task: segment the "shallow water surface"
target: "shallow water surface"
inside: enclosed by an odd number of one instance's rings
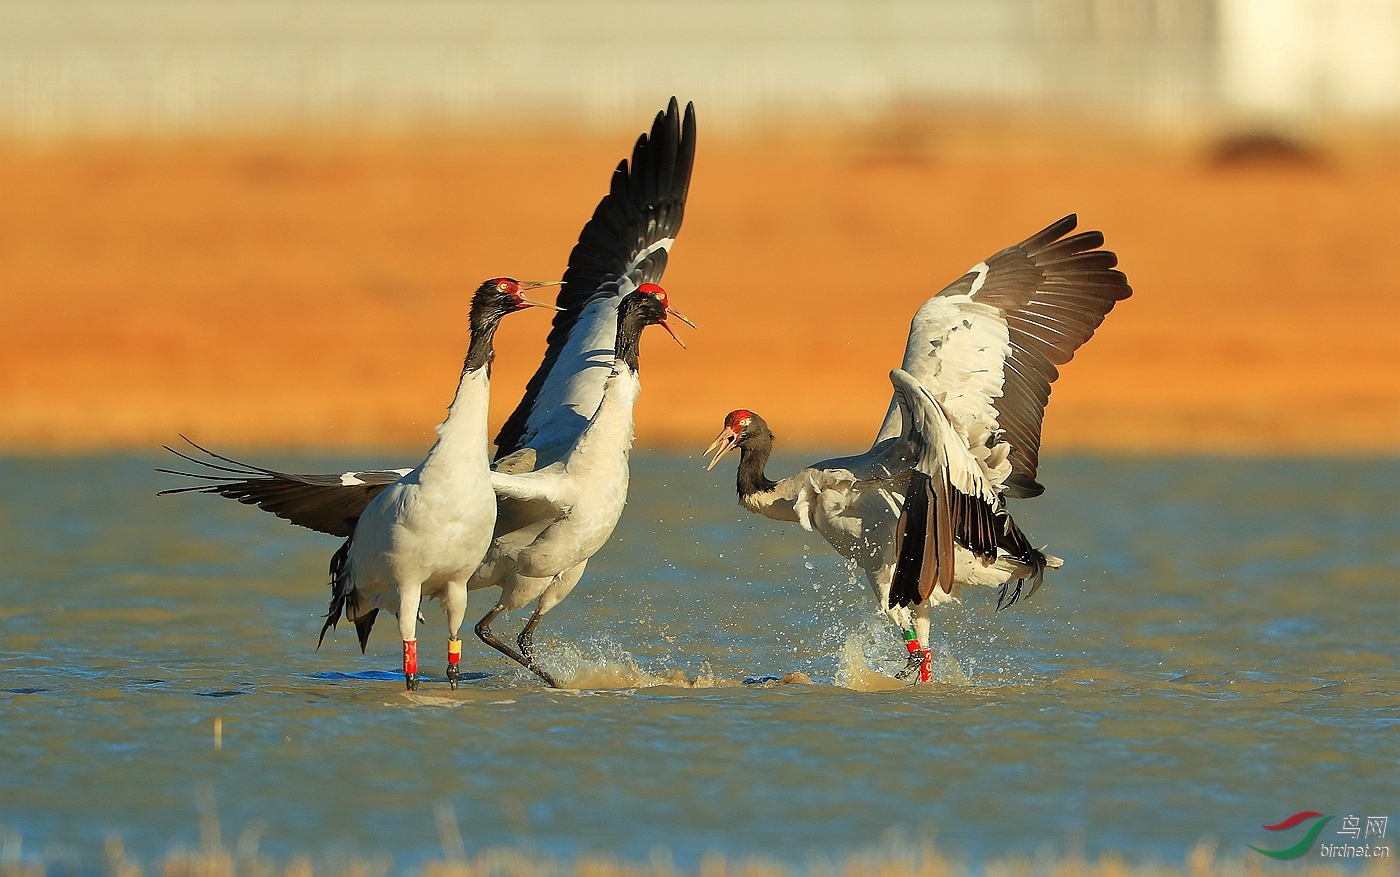
[[[874,598],[818,536],[741,512],[728,474],[704,472],[697,458],[646,453],[634,459],[632,499],[617,532],[568,601],[548,615],[537,639],[549,664],[578,690],[550,691],[467,634],[462,661],[470,682],[454,694],[441,679],[446,629],[436,604],[427,604],[419,644],[430,679],[416,696],[402,692],[394,624],[381,622],[362,657],[346,624],[315,650],[334,541],[218,497],[154,497],[170,480],[146,457],[0,458],[0,822],[20,832],[27,846],[91,861],[110,832],[146,860],[197,839],[196,790],[211,788],[227,835],[255,832],[270,855],[391,854],[401,870],[442,854],[434,811],[450,803],[470,851],[501,843],[555,852],[608,851],[639,859],[660,844],[688,863],[707,851],[805,862],[871,846],[891,831],[924,837],[971,861],[1050,845],[1179,855],[1202,837],[1217,837],[1225,854],[1269,840],[1258,827],[1300,810],[1400,817],[1400,645],[1400,464],[1356,461],[1050,459],[1041,470],[1048,494],[1013,507],[1030,538],[1067,560],[1033,599],[996,614],[994,592],[979,592],[937,617],[937,684],[913,688],[887,683],[904,650],[874,614]],[[273,459],[298,471],[338,471],[344,459]],[[799,670],[815,684],[746,684]],[[467,627],[494,599],[474,593]],[[514,635],[522,615],[496,626]]]

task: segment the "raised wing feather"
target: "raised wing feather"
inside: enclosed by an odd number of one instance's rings
[[[935,396],[947,393],[945,408],[975,450],[998,436],[1008,444],[1012,471],[1002,488],[1011,496],[1035,496],[1044,490],[1035,480],[1043,415],[1057,371],[1092,334],[1116,302],[1132,295],[1124,273],[1116,270],[1117,254],[1101,249],[1105,239],[1097,230],[1071,235],[1078,219],[1071,214],[1017,245],[991,256],[925,303],[914,317],[902,367]],[[899,434],[901,426],[896,404],[893,400],[876,442]]]
[[[696,129],[693,105],[687,104],[683,118],[674,97],[665,112],[658,114],[650,132],[639,137],[630,162],[623,160],[614,173],[609,193],[601,200],[572,251],[557,303],[563,310],[556,315],[544,359],[527,386],[524,396],[496,437],[498,459],[529,445],[545,450],[541,466],[568,447],[596,411],[613,361],[618,301],[643,283],[660,281],[682,220],[695,153]]]
[[[212,459],[205,460],[168,448],[172,453],[203,468],[201,472],[184,472],[162,468],[156,471],[202,480],[206,483],[161,491],[159,495],[195,492],[218,494],[246,504],[257,506],[297,525],[335,536],[351,536],[361,514],[377,494],[413,470],[361,470],[332,475],[309,475],[285,473],[246,464],[218,454],[190,442],[199,451]]]
[[[998,427],[995,401],[1003,390],[1003,363],[1011,352],[1005,319],[998,309],[974,301],[966,295],[944,296],[939,295],[926,302],[915,315],[902,367],[930,392],[938,396],[942,407],[976,456],[987,457]],[[898,405],[894,401],[887,421],[895,428],[888,430],[889,435],[901,435]]]

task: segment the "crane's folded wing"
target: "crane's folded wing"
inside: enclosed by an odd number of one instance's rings
[[[997,527],[1001,503],[994,485],[986,478],[980,461],[970,452],[942,404],[908,372],[896,368],[890,374],[901,416],[903,433],[916,460],[896,530],[897,561],[890,595],[891,605],[908,605],[926,600],[935,587],[951,594],[955,567],[954,547],[955,541],[983,560],[996,561],[998,549]]]
[[[522,502],[547,503],[555,509],[559,518],[569,514],[576,502],[576,490],[571,479],[564,475],[561,466],[552,466],[540,471],[521,474],[512,474],[496,471],[491,471],[491,485],[498,497]]]

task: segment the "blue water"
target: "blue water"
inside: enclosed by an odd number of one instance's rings
[[[21,834],[27,850],[93,863],[111,832],[142,862],[198,840],[198,790],[211,789],[226,838],[256,833],[267,856],[390,855],[400,871],[443,855],[434,810],[450,803],[469,851],[503,843],[560,855],[600,850],[643,861],[659,845],[685,865],[709,851],[803,863],[868,848],[891,836],[934,837],[946,853],[975,862],[1010,853],[1069,848],[1178,859],[1201,838],[1216,838],[1224,855],[1282,844],[1259,827],[1298,812],[1400,816],[1400,463],[1393,461],[1049,458],[1041,471],[1046,496],[1013,506],[1024,531],[1067,562],[1034,598],[998,615],[993,592],[977,593],[939,615],[937,684],[880,690],[903,648],[874,614],[869,590],[815,534],[745,514],[733,499],[732,473],[704,472],[698,459],[645,452],[634,459],[632,498],[619,529],[572,596],[548,616],[537,639],[548,664],[583,690],[551,691],[469,637],[462,656],[469,683],[453,695],[440,680],[446,633],[435,603],[419,636],[428,681],[416,697],[403,693],[392,624],[376,632],[364,657],[345,625],[316,650],[332,540],[215,496],[154,497],[171,479],[152,473],[158,457],[0,457],[0,823]],[[304,471],[338,471],[345,459],[260,459]],[[468,618],[485,614],[493,597],[475,593]],[[797,670],[815,684],[774,683]],[[353,462],[400,464],[413,454]],[[780,474],[801,462],[790,457],[769,467]]]

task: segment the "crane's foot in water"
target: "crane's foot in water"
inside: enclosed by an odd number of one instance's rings
[[[908,662],[904,668],[896,674],[895,678],[904,679],[915,671],[922,662],[922,649],[915,631],[911,629],[907,629],[902,632],[903,640],[909,655]]]
[[[917,671],[917,682],[926,683],[931,681],[931,674],[932,654],[931,649],[922,647],[914,631],[905,630],[903,636],[909,656],[908,662],[904,668],[896,674],[896,679],[904,679],[912,675]]]
[[[896,674],[895,678],[903,680],[912,676],[919,683],[927,683],[931,681],[932,653],[930,649],[921,649],[916,654],[911,654],[905,667]]]
[[[922,663],[922,655],[911,654],[905,667],[895,674],[895,678],[903,680],[914,674],[920,667]]]
[[[503,642],[490,630],[490,625],[499,614],[505,610],[504,606],[498,604],[479,621],[474,629],[475,633],[484,643],[500,652],[535,674],[548,685],[553,688],[561,688],[557,681],[547,672]]]
[[[451,689],[455,691],[459,686],[461,674],[459,665],[461,653],[461,639],[452,637],[449,641],[449,650],[446,676]]]
[[[548,685],[553,688],[562,688],[562,686],[554,679],[552,675],[532,662],[524,665],[542,679]]]
[[[406,690],[411,692],[418,690],[419,686],[417,640],[409,641],[405,640],[403,644],[403,668],[406,686]]]

